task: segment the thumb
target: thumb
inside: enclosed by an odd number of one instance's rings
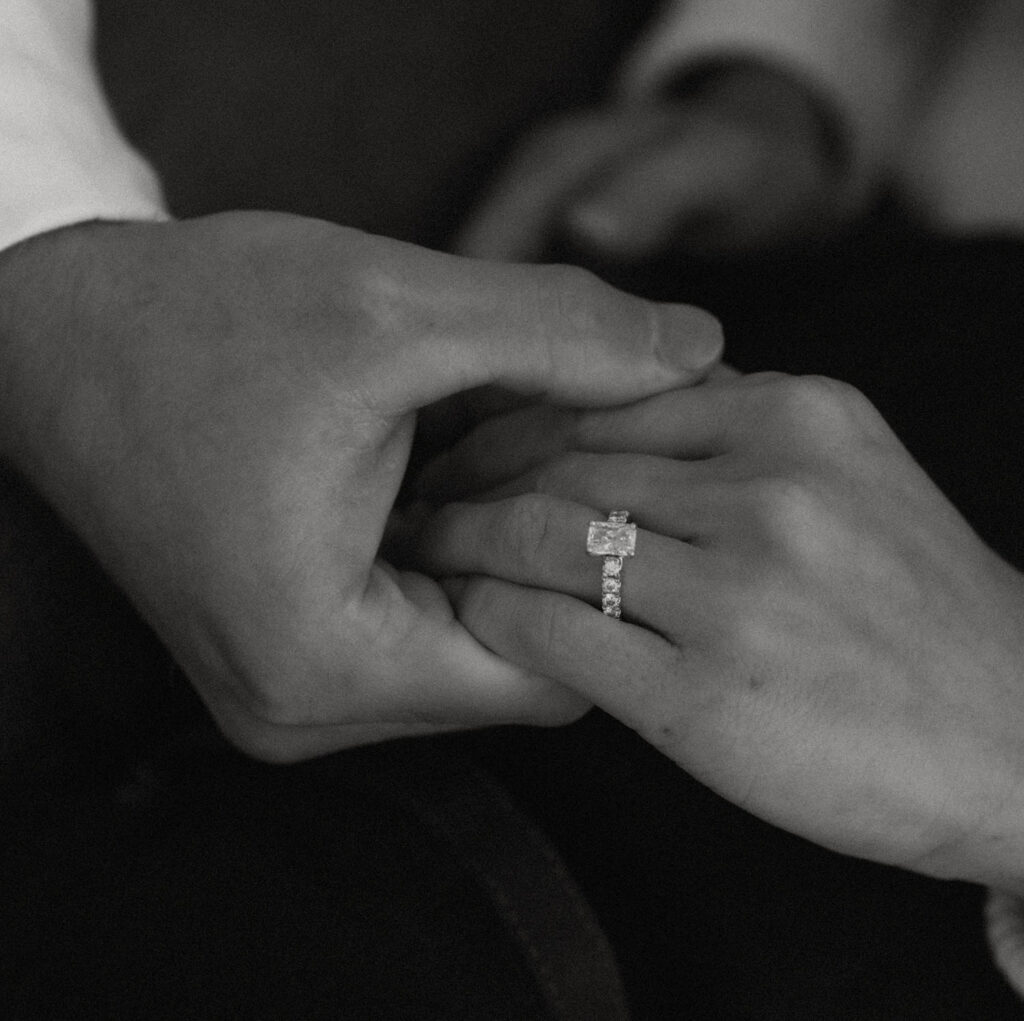
[[[722,327],[712,315],[693,306],[655,303],[616,290],[585,270],[567,266],[512,265],[479,261],[418,250],[418,258],[404,271],[400,286],[388,290],[405,308],[390,310],[389,321],[405,324],[377,346],[376,393],[392,412],[408,411],[483,384],[495,384],[516,392],[570,406],[622,404],[701,380],[719,360],[723,348]]]

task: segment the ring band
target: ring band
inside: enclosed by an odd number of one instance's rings
[[[589,526],[587,538],[587,554],[603,557],[602,574],[602,610],[605,615],[617,619],[621,618],[621,598],[623,558],[635,556],[637,529],[635,524],[628,523],[628,511],[615,510],[610,512],[607,521],[592,521]]]

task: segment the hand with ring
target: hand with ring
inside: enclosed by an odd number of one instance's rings
[[[564,267],[509,267],[457,258],[314,220],[268,213],[237,213],[166,224],[85,224],[34,238],[3,253],[0,263],[0,372],[0,454],[34,482],[84,540],[162,638],[230,740],[257,757],[284,762],[384,738],[507,721],[555,723],[573,719],[589,707],[584,697],[518,667],[481,645],[456,619],[442,589],[425,575],[395,570],[378,552],[408,461],[418,409],[488,383],[580,406],[620,403],[700,379],[720,354],[722,332],[712,317],[691,307],[655,305],[620,293],[582,272]]]
[[[634,729],[707,785],[765,820],[839,851],[932,874],[1024,890],[1024,584],[1020,575],[986,547],[907,453],[869,402],[858,391],[830,379],[764,374],[662,395],[619,409],[577,413],[535,408],[485,423],[427,471],[424,482],[450,499],[423,528],[422,565],[446,581],[461,622],[487,649],[575,689]],[[627,508],[637,525],[634,555],[621,563],[621,621],[601,613],[602,573],[587,532],[612,507]]]

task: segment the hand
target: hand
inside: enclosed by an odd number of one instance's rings
[[[439,511],[425,528],[423,566],[449,581],[459,619],[488,649],[574,688],[628,724],[709,786],[768,821],[836,850],[939,875],[1021,887],[1024,844],[1024,588],[1021,577],[984,545],[912,460],[862,394],[831,380],[766,375],[654,397],[627,409],[574,413],[535,409],[483,426],[430,472],[462,480],[448,492],[483,489],[482,502],[453,504]],[[623,622],[598,612],[600,562],[584,552],[587,524],[611,508],[628,508],[640,525],[636,556],[623,566]]]
[[[552,240],[565,239],[583,253],[626,263],[658,255],[674,244],[703,255],[753,251],[825,233],[853,210],[842,158],[819,103],[800,82],[758,63],[737,61],[700,77],[694,76],[672,95],[575,114],[538,129],[522,146],[458,239],[455,249],[471,256],[520,262],[538,259]]]
[[[618,403],[696,379],[716,359],[721,341],[715,320],[694,309],[652,305],[620,294],[577,270],[499,267],[462,260],[314,221],[268,214],[230,214],[175,224],[84,225],[34,239],[0,258],[0,375],[4,388],[0,422],[2,450],[49,497],[156,628],[232,742],[263,759],[290,760],[381,737],[502,721],[561,722],[587,708],[582,698],[512,666],[480,645],[457,623],[440,587],[421,575],[393,570],[377,553],[406,464],[417,408],[450,394],[490,382],[572,404]]]

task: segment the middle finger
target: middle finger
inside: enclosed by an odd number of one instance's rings
[[[591,507],[628,507],[647,529],[669,537],[699,545],[708,545],[713,534],[728,520],[734,500],[729,498],[726,482],[705,462],[680,461],[639,454],[599,454],[575,452],[565,454],[482,495],[481,501],[505,499],[530,493],[539,493]]]

